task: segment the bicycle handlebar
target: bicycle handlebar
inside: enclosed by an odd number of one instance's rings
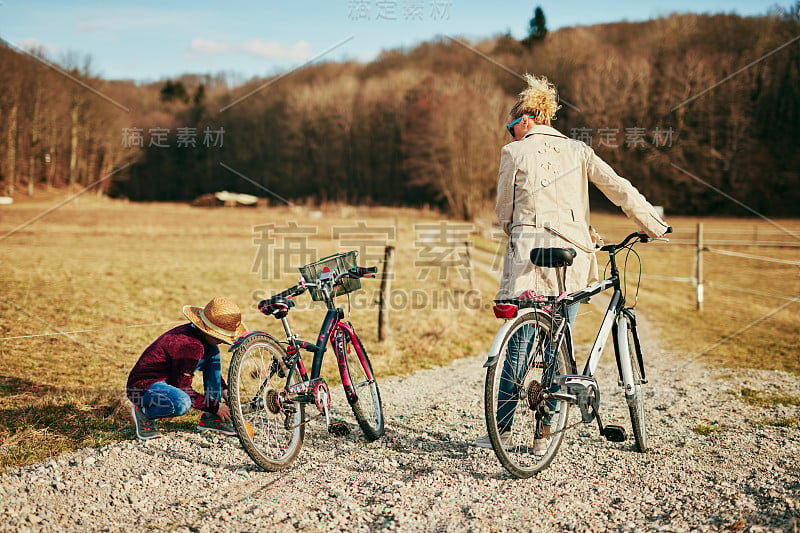
[[[368,267],[354,266],[348,270],[344,271],[335,278],[335,284],[338,284],[342,279],[347,278],[357,279],[363,277],[372,277],[371,275],[377,273],[377,267]]]
[[[338,283],[344,277],[358,278],[369,276],[377,272],[377,267],[367,267],[355,266],[337,276],[335,283]],[[304,282],[302,282],[272,296],[277,297],[290,298],[301,295],[308,290],[308,287],[318,287],[320,283]]]
[[[632,233],[625,238],[622,242],[618,244],[606,245],[600,248],[601,251],[610,252],[614,252],[625,247],[634,239],[636,239],[640,242],[648,242],[652,239],[642,230]],[[671,226],[668,226],[664,234],[672,233],[673,229]]]
[[[354,274],[358,277],[364,277],[373,274],[377,273],[377,267],[365,267],[357,266],[350,269],[350,272]]]
[[[298,284],[291,287],[273,296],[273,297],[278,296],[286,298],[291,298],[302,294],[308,289],[305,285]]]

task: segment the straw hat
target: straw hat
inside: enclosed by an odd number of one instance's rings
[[[247,331],[241,320],[241,309],[231,300],[224,297],[215,297],[203,308],[188,305],[183,307],[183,314],[198,328],[209,335],[226,343],[230,344]]]

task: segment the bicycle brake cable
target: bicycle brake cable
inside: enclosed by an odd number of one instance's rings
[[[630,308],[635,308],[638,302],[638,297],[641,283],[642,271],[642,265],[640,256],[637,251],[633,247],[633,243],[625,247],[628,250],[623,267],[623,278],[622,282],[623,290],[623,298],[627,297],[627,265],[631,252],[635,255],[638,261],[639,268],[634,301]]]

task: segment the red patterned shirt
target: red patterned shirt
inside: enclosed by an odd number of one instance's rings
[[[216,345],[207,343],[201,330],[188,323],[167,331],[146,348],[131,371],[126,386],[126,395],[134,403],[138,403],[147,389],[156,382],[163,381],[187,393],[191,399],[193,408],[207,412],[216,413],[219,406],[219,401],[207,399],[192,388],[192,381],[195,370],[207,351],[218,349]],[[222,384],[223,389],[227,388],[223,379]]]

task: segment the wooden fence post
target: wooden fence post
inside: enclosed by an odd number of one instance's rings
[[[704,246],[703,239],[703,223],[697,223],[697,237],[696,260],[696,279],[697,283],[696,292],[696,308],[698,312],[703,310],[704,291],[703,278],[703,256],[702,254]]]
[[[391,282],[394,270],[393,266],[394,260],[394,246],[386,246],[384,258],[380,292],[378,326],[378,340],[382,341],[387,338],[387,331],[389,327],[389,312],[391,293]]]
[[[467,271],[469,286],[470,290],[474,287],[473,282],[473,271],[471,262],[470,245],[470,241],[464,241],[466,262],[467,262]]]

